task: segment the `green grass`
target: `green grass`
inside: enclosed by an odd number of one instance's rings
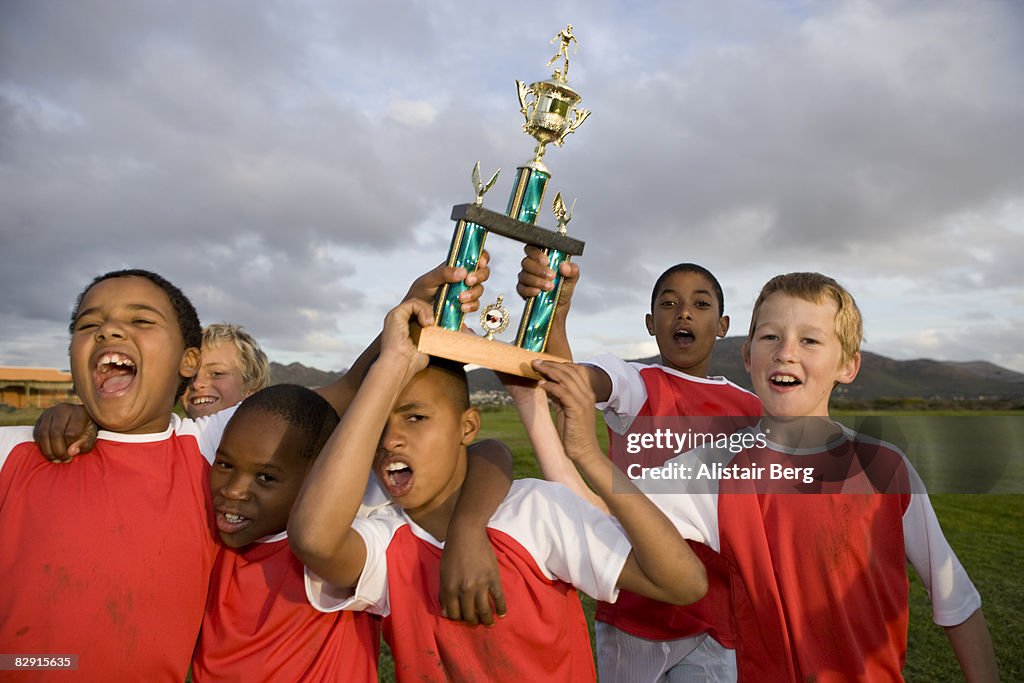
[[[931,497],[933,504],[945,534],[982,596],[984,613],[994,642],[1002,681],[1024,681],[1024,630],[1021,626],[1021,615],[1024,611],[1024,589],[1021,584],[1021,569],[1024,565],[1024,495],[972,495],[946,494]],[[911,570],[910,622],[905,676],[908,681],[946,681],[959,679],[959,669],[943,630],[932,623],[929,598],[915,573]]]

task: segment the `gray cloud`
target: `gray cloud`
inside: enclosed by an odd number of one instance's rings
[[[957,300],[979,286],[986,291],[985,311],[1016,311],[1008,334],[1024,331],[1020,324],[1024,205],[1024,75],[1020,9],[1012,3],[834,3],[824,7],[736,1],[710,5],[569,3],[559,18],[545,4],[475,6],[453,0],[426,5],[233,2],[180,6],[157,2],[115,3],[96,0],[71,4],[7,2],[0,11],[0,288],[19,295],[0,301],[5,324],[0,361],[58,364],[62,346],[24,344],[30,329],[59,330],[77,291],[96,273],[129,264],[156,269],[185,287],[206,318],[242,321],[283,357],[354,349],[373,332],[387,299],[444,255],[450,205],[470,200],[469,171],[474,161],[505,170],[487,205],[502,208],[517,163],[527,160],[533,142],[522,133],[512,79],[542,79],[551,35],[569,19],[583,43],[569,74],[594,116],[546,159],[554,174],[550,191],[580,198],[570,230],[588,241],[575,316],[621,311],[617,327],[642,315],[654,277],[674,261],[697,261],[713,268],[725,285],[735,317],[751,302],[760,283],[779,270],[822,268],[873,296],[875,281],[896,279],[914,301]],[[904,324],[927,328],[938,311],[907,314]],[[973,347],[978,357],[1008,357],[994,345]]]

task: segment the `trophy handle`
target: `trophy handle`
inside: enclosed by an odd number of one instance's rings
[[[521,112],[528,121],[530,117],[530,113],[528,104],[526,101],[526,97],[530,92],[530,88],[523,81],[517,80],[516,81],[518,96],[521,107]]]
[[[565,137],[574,132],[590,116],[591,112],[586,109],[573,108],[570,112],[573,116],[572,120],[564,133],[556,140],[554,144],[559,147],[563,145]]]

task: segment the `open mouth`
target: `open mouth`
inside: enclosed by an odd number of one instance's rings
[[[799,386],[803,383],[794,376],[786,374],[778,374],[770,377],[769,380],[772,385],[781,388],[787,388]]]
[[[98,359],[93,374],[94,385],[100,394],[106,396],[119,396],[129,389],[134,382],[138,371],[135,362],[125,354],[114,352],[106,352]]]
[[[383,468],[383,483],[389,494],[393,497],[398,497],[407,494],[412,486],[413,472],[412,468],[406,463],[399,461],[392,461]]]
[[[675,331],[673,335],[673,340],[681,344],[690,344],[696,339],[692,331],[684,328]]]
[[[236,533],[247,527],[252,523],[251,519],[233,512],[217,511],[216,518],[216,523],[219,531],[230,534]]]

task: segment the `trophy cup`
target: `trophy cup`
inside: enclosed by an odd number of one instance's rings
[[[434,306],[434,326],[418,330],[418,349],[425,353],[524,377],[538,378],[530,363],[536,358],[565,361],[544,352],[562,284],[559,266],[572,256],[582,254],[585,243],[566,235],[566,227],[571,219],[572,207],[567,208],[559,192],[552,206],[558,223],[558,230],[549,230],[535,225],[551,173],[542,160],[548,143],[558,146],[586,120],[591,112],[577,107],[582,97],[567,85],[570,43],[577,42],[570,24],[552,39],[559,49],[546,66],[563,61],[548,80],[526,84],[516,80],[520,109],[525,118],[523,130],[537,141],[533,158],[519,168],[504,215],[483,208],[483,197],[499,177],[497,171],[486,184],[482,182],[477,162],[472,175],[476,198],[474,203],[453,206],[451,217],[456,223],[448,257],[448,266],[476,270],[487,234],[491,232],[544,249],[550,267],[556,275],[553,289],[527,300],[514,345],[494,341],[494,336],[504,330],[509,322],[508,312],[499,301],[484,308],[480,323],[488,336],[480,337],[459,332],[464,319],[458,295],[467,288],[463,283],[445,285],[438,292]]]

